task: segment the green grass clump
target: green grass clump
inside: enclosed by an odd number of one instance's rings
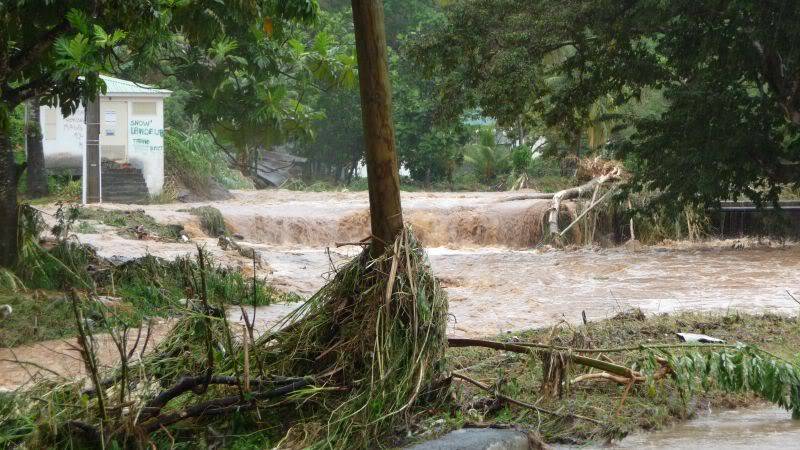
[[[217,208],[210,206],[202,206],[189,209],[188,211],[192,214],[199,217],[201,227],[210,237],[218,237],[228,234],[227,228],[224,221],[224,218],[221,213]]]
[[[114,210],[90,207],[80,207],[76,218],[84,221],[89,220],[96,221],[109,226],[120,228],[119,233],[126,237],[135,237],[134,230],[141,225],[148,234],[171,240],[176,240],[180,237],[181,225],[166,225],[158,223],[154,218],[148,215],[142,210]]]
[[[91,222],[87,221],[79,221],[76,226],[74,230],[78,233],[87,234],[92,234],[97,233],[97,229]]]
[[[100,302],[91,302],[86,315],[98,320],[105,317],[114,325],[137,326],[150,317],[167,317],[179,314],[185,307],[181,300],[197,295],[199,279],[199,268],[191,256],[168,261],[148,255],[121,265],[113,265],[98,257],[91,248],[69,241],[61,241],[47,249],[40,246],[37,241],[28,240],[23,242],[20,261],[15,271],[0,269],[0,304],[10,304],[15,312],[2,323],[0,330],[0,347],[11,347],[31,342],[76,336],[76,329],[67,294],[73,288],[98,295],[116,298],[119,305],[109,312]],[[209,298],[213,302],[231,305],[266,305],[276,302],[298,301],[298,297],[278,291],[261,279],[246,278],[241,272],[214,265],[210,261],[205,275]]]

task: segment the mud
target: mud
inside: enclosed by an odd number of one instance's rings
[[[64,339],[39,342],[14,348],[0,348],[0,391],[22,389],[40,379],[45,378],[56,381],[73,381],[77,378],[83,378],[88,374],[80,357],[77,339]],[[133,357],[134,361],[144,351],[150,350],[166,336],[171,326],[167,321],[152,325],[149,335],[144,328],[139,336],[138,330],[129,330],[127,345],[128,351],[134,350]],[[102,370],[111,369],[119,363],[119,352],[110,336],[105,334],[98,334],[94,339],[94,347],[97,357],[98,367]]]

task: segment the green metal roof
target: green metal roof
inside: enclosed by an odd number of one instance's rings
[[[136,83],[131,81],[119,79],[104,75],[99,76],[106,83],[106,96],[122,96],[126,95],[135,96],[149,96],[166,97],[172,94],[170,90],[156,88],[148,85]]]

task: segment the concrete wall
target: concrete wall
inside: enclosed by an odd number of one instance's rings
[[[129,97],[112,95],[101,97],[101,131],[100,136],[101,158],[129,164],[141,170],[148,188],[149,195],[157,195],[161,193],[164,181],[163,112],[163,98],[152,96]],[[77,174],[81,173],[82,161],[86,140],[86,132],[83,107],[67,118],[63,118],[58,108],[42,107],[41,120],[44,137],[43,142],[46,167],[50,169],[68,169]]]
[[[76,174],[81,174],[82,156],[85,150],[86,140],[86,130],[84,109],[81,105],[73,115],[65,118],[58,107],[41,106],[40,122],[43,134],[43,149],[45,160],[45,167],[49,169],[68,169]]]

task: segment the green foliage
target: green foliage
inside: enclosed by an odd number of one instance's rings
[[[532,156],[531,149],[526,146],[518,146],[511,151],[511,167],[514,173],[525,173],[530,165],[532,161]]]
[[[217,208],[210,206],[203,206],[189,209],[189,212],[199,217],[201,227],[210,237],[218,237],[228,234],[224,219],[221,213]]]
[[[26,289],[21,279],[12,270],[5,268],[0,268],[0,292],[15,292]]]
[[[224,154],[220,148],[214,143],[212,138],[209,134],[201,132],[193,132],[185,133],[175,130],[168,130],[164,136],[166,172],[176,177],[183,184],[194,192],[208,194],[212,188],[212,181],[215,181],[224,187],[230,189],[242,189],[252,187],[252,183],[242,176],[240,172],[230,169]]]
[[[794,419],[800,419],[800,367],[751,346],[741,345],[736,348],[712,352],[689,352],[676,355],[666,351],[657,353],[667,360],[673,372],[673,380],[688,398],[696,390],[718,389],[726,392],[753,392],[763,399],[791,411]],[[655,353],[651,353],[645,364],[651,371],[657,366]]]
[[[488,184],[494,183],[498,176],[507,174],[510,169],[509,158],[509,150],[505,147],[497,144],[495,136],[496,130],[490,126],[486,126],[478,129],[476,135],[476,142],[467,147],[467,153],[463,160],[471,165],[476,174],[481,181]]]
[[[800,3],[725,0],[715,3],[639,0],[631,2],[593,1],[460,0],[445,8],[447,17],[432,30],[415,36],[412,54],[438,82],[440,115],[452,118],[476,107],[506,127],[523,120],[533,127],[557,127],[562,141],[580,149],[576,136],[584,136],[588,147],[598,147],[610,140],[613,154],[624,159],[634,176],[630,185],[632,190],[655,190],[660,194],[652,201],[681,209],[684,204],[707,205],[744,195],[756,202],[776,201],[785,185],[797,185],[800,156],[800,91],[789,89],[800,82],[800,48],[791,44],[797,38]]]
[[[364,155],[363,131],[361,120],[361,107],[357,84],[355,68],[345,73],[354,77],[346,82],[334,83],[332,88],[310,96],[309,103],[321,113],[313,122],[313,138],[302,142],[299,148],[301,154],[310,159],[309,163],[304,165],[304,175],[310,178],[334,181],[347,184],[351,182]],[[321,15],[320,31],[331,40],[338,42],[341,57],[353,58],[347,65],[355,64],[354,45],[354,37],[352,31],[352,20],[349,7],[345,11]],[[345,49],[350,48],[349,54]]]
[[[44,104],[51,104],[57,100],[65,114],[73,112],[83,98],[93,98],[106,88],[99,76],[100,72],[112,70],[113,65],[150,52],[159,41],[155,39],[169,20],[169,2],[150,3],[119,1],[105,2],[101,8],[80,2],[52,2],[45,0],[31,0],[0,5],[0,28],[4,38],[0,40],[0,59],[11,62],[0,71],[0,83],[7,87],[0,95],[4,108],[0,108],[0,121],[4,121],[6,112],[27,99],[41,96]],[[127,52],[118,51],[125,47]]]
[[[312,136],[311,123],[321,116],[305,102],[318,87],[314,83],[323,83],[326,87],[354,82],[355,61],[350,50],[344,49],[323,31],[316,31],[318,7],[315,0],[294,0],[290,2],[246,2],[242,4],[216,3],[200,8],[193,4],[179,4],[173,12],[173,22],[180,25],[178,37],[163,44],[160,53],[168,57],[163,71],[171,75],[170,82],[181,92],[170,115],[185,124],[196,121],[201,128],[212,133],[228,154],[225,162],[236,167],[246,175],[258,180],[255,165],[263,149],[290,141],[307,139]],[[296,26],[299,21],[306,26]]]
[[[440,182],[451,182],[463,158],[463,145],[468,141],[468,134],[460,122],[440,123],[435,118],[435,82],[420,73],[416,64],[407,58],[403,47],[408,33],[423,27],[442,16],[437,2],[430,0],[389,0],[384,2],[387,38],[390,56],[389,63],[393,100],[393,117],[399,163],[410,172],[411,179],[429,184]],[[312,160],[306,167],[306,176],[350,184],[364,151],[358,91],[352,89],[338,89],[317,95],[313,103],[325,114],[315,122],[315,137],[302,146],[304,154]],[[322,15],[324,30],[346,45],[353,46],[351,10],[349,2],[330,1],[323,3],[323,9],[332,12]]]
[[[393,92],[393,116],[395,123],[399,163],[409,170],[412,178],[419,181],[452,181],[455,171],[464,158],[464,145],[468,140],[468,130],[459,122],[440,124],[435,119],[434,84],[432,80],[422,77],[406,58],[394,58],[392,74]]]
[[[71,174],[67,173],[63,173],[61,174],[54,174],[48,177],[48,192],[52,195],[48,196],[50,200],[55,199],[59,201],[76,202],[81,199],[82,191],[82,185],[80,180],[73,180]]]

